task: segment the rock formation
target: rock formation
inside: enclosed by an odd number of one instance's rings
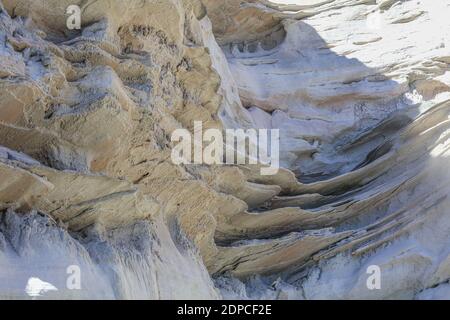
[[[175,299],[179,298],[334,299],[429,299],[450,298],[450,228],[448,163],[450,135],[450,0],[363,0],[143,0],[0,0],[0,298],[27,298],[27,280],[37,278],[58,288],[42,294],[42,298]],[[184,128],[193,132],[194,121],[201,121],[206,129],[280,129],[280,169],[276,175],[260,175],[260,165],[175,165],[171,159],[173,130]],[[66,9],[70,4],[81,7],[81,29],[68,30]],[[381,289],[370,290],[366,285],[368,267],[376,265],[381,269]],[[81,289],[67,287],[69,266],[80,268]]]

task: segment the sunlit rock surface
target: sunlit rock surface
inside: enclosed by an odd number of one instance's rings
[[[291,299],[450,299],[449,135],[450,131],[450,0],[393,1],[323,0],[319,1],[213,0],[120,1],[0,0],[0,298],[55,299],[218,299],[222,298]],[[180,127],[193,131],[193,121],[202,121],[205,128],[254,128],[279,129],[281,170],[274,176],[263,176],[256,166],[175,165],[171,160],[171,133]],[[82,7],[82,30],[67,30],[65,9],[74,3]],[[375,265],[381,269],[381,289],[372,291],[367,287],[368,267]],[[73,290],[67,286],[68,267],[78,265],[82,288]]]

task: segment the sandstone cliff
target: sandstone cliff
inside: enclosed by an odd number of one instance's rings
[[[448,169],[450,126],[450,1],[337,0],[279,1],[255,0],[130,0],[0,0],[0,266],[0,298],[24,298],[27,281],[31,276],[53,283],[59,290],[46,293],[43,298],[174,299],[266,298],[271,299],[450,298],[450,231]],[[204,128],[260,128],[280,130],[281,169],[273,176],[262,176],[257,165],[175,165],[172,160],[171,132],[184,127],[192,132],[194,121],[202,121]],[[369,265],[378,265],[382,272],[382,289],[368,291],[366,270]],[[81,7],[82,29],[68,30],[65,11],[70,4]],[[75,264],[81,269],[82,290],[66,289],[67,267]]]

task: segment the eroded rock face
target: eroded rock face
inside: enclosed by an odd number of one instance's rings
[[[59,290],[42,293],[45,298],[114,298],[118,299],[227,298],[315,299],[320,298],[449,298],[450,265],[448,244],[450,231],[448,169],[450,28],[445,14],[450,12],[450,1],[220,1],[216,0],[118,1],[1,0],[0,23],[0,264],[20,267],[0,270],[0,298],[26,298],[25,285],[32,276],[51,283]],[[171,159],[171,132],[182,127],[192,131],[194,121],[202,121],[205,128],[251,128],[280,129],[281,168],[275,176],[262,176],[257,165],[175,165]],[[82,11],[82,30],[67,30],[65,11],[68,5],[79,5]],[[66,289],[67,266],[79,265],[83,287],[79,291]],[[367,267],[374,265],[381,269],[381,290],[367,289]]]

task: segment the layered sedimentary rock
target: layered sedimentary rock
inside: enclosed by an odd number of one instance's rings
[[[32,276],[51,283],[59,290],[45,293],[43,298],[268,298],[272,299],[357,298],[450,298],[448,171],[450,56],[449,1],[222,1],[216,0],[118,1],[1,0],[0,15],[0,298],[27,298],[25,287]],[[171,158],[173,130],[183,128],[193,131],[194,121],[202,121],[204,128],[280,129],[280,169],[276,175],[261,175],[258,165],[175,165]],[[68,30],[65,12],[69,4],[81,7],[82,30]],[[373,264],[381,268],[381,290],[368,290],[366,269]],[[67,267],[80,266],[82,290],[66,289]]]

